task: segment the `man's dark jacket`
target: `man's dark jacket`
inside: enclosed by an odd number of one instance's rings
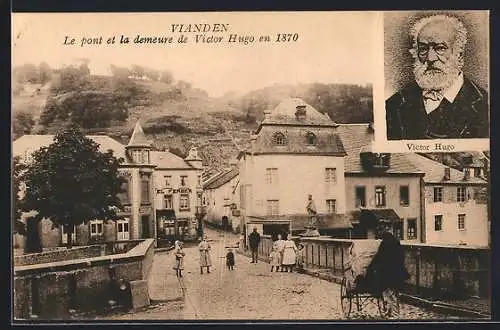
[[[249,236],[249,240],[250,248],[253,249],[257,249],[259,245],[260,241],[260,234],[257,232],[252,232]]]
[[[386,100],[387,140],[443,138],[489,138],[489,115],[488,96],[487,92],[468,79],[464,77],[464,83],[452,104],[444,98],[439,107],[428,115],[424,107],[421,90],[415,81],[406,86],[400,91]]]

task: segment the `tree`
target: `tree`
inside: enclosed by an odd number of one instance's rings
[[[170,71],[166,70],[162,72],[160,76],[160,81],[167,84],[172,84],[174,80],[173,74]]]
[[[12,172],[12,207],[11,212],[13,231],[20,234],[25,235],[25,230],[24,225],[21,221],[21,212],[19,200],[20,200],[21,186],[21,182],[20,177],[24,169],[24,164],[20,160],[20,156],[13,157]]]
[[[52,70],[50,66],[45,62],[41,62],[39,65],[38,69],[39,73],[39,80],[42,85],[43,85],[50,81],[52,76]]]
[[[64,226],[68,236],[69,247],[71,247],[73,226],[88,222],[93,219],[117,219],[116,211],[121,205],[118,194],[122,192],[122,185],[124,180],[119,174],[119,166],[123,159],[114,158],[112,151],[100,152],[98,144],[83,135],[76,126],[72,125],[64,129],[56,135],[52,144],[41,148],[33,153],[32,160],[21,177],[26,186],[26,192],[21,203],[22,211],[36,210],[37,214],[32,221],[36,223],[45,217],[52,220],[56,226]]]
[[[22,112],[18,112],[14,115],[13,122],[13,132],[15,136],[16,137],[21,136],[24,134],[30,134],[31,131],[35,124],[35,122],[33,114],[25,111],[20,111]]]

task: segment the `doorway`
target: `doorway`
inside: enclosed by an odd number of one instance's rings
[[[150,217],[149,215],[145,215],[141,217],[142,229],[142,238],[150,238]]]

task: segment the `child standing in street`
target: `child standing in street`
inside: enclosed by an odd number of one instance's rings
[[[183,261],[185,254],[183,250],[183,243],[177,240],[175,242],[174,256],[175,254],[175,264],[173,268],[176,270],[176,276],[178,277],[182,277],[182,271],[184,268],[183,263],[184,265]]]
[[[272,249],[269,256],[271,268],[271,272],[273,272],[274,268],[275,266],[276,268],[276,272],[280,271],[279,270],[280,264],[280,254],[277,250],[277,248],[273,245]]]
[[[229,250],[226,255],[226,264],[229,270],[233,270],[235,268],[233,268],[235,264],[235,256],[232,249],[229,249]]]
[[[298,249],[296,255],[296,264],[297,270],[300,274],[301,273],[304,271],[303,265],[304,267],[304,252],[303,250],[304,248],[303,244],[299,243],[298,245]]]

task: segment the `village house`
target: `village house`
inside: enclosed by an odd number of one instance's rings
[[[308,223],[306,208],[309,193],[313,197],[319,214],[345,214],[344,156],[346,155],[341,139],[336,130],[337,124],[300,99],[284,99],[274,110],[265,113],[265,117],[252,138],[250,149],[239,153],[240,193],[240,203],[242,228],[249,234],[249,227],[256,227],[260,233],[274,234],[278,231],[288,232],[304,228]],[[293,215],[294,220],[290,221]]]
[[[237,212],[239,201],[239,174],[237,164],[233,162],[230,169],[224,170],[214,175],[203,183],[203,205],[206,206],[206,221],[215,226],[230,230],[230,229],[235,230],[240,227],[240,219]]]
[[[486,169],[474,158],[463,162],[462,171],[447,166],[420,154],[412,153],[377,153],[372,150],[374,131],[372,124],[337,124],[299,99],[287,99],[271,112],[265,113],[265,117],[251,140],[251,147],[238,155],[240,203],[237,211],[241,211],[240,225],[247,233],[255,226],[261,234],[274,234],[278,232],[300,233],[309,222],[305,209],[308,193],[313,196],[319,215],[318,228],[322,234],[338,237],[374,238],[377,224],[384,222],[391,226],[396,236],[403,241],[426,243],[462,245],[488,245],[489,239]]]
[[[124,192],[120,194],[122,209],[118,211],[119,220],[106,223],[102,220],[98,219],[91,220],[87,225],[74,228],[72,238],[75,243],[82,245],[92,242],[115,240],[127,240],[163,237],[165,224],[161,221],[157,223],[157,212],[162,218],[164,210],[171,210],[173,215],[186,220],[183,228],[186,233],[191,227],[197,228],[195,213],[201,199],[201,160],[198,156],[195,148],[191,149],[189,156],[185,160],[166,151],[154,151],[151,142],[146,137],[140,124],[137,123],[128,144],[124,145],[106,135],[90,135],[86,136],[99,145],[99,150],[103,152],[111,149],[115,157],[125,159],[118,170],[127,179],[123,186]],[[32,153],[42,147],[50,145],[53,141],[54,135],[24,135],[13,142],[13,156],[19,156],[23,162],[30,162]],[[42,237],[42,245],[49,247],[68,243],[68,235],[64,232],[64,228],[52,228],[49,220],[45,219],[41,225]],[[171,179],[171,187],[175,187],[175,191],[166,189],[166,178]],[[171,204],[166,205],[167,196],[171,196]],[[24,220],[33,212],[23,215]]]
[[[407,154],[401,153],[374,153],[371,148],[374,131],[371,124],[341,124],[338,129],[347,153],[345,160],[346,204],[346,209],[354,226],[353,237],[362,237],[374,238],[376,225],[381,221],[387,221],[393,228],[394,234],[401,240],[422,242],[423,219],[421,215],[423,211],[421,188],[422,180],[425,173],[414,164]]]
[[[487,180],[476,174],[480,171],[471,172],[466,170],[462,172],[417,154],[408,154],[415,165],[425,173],[423,192],[424,200],[425,234],[424,243],[462,245],[488,246],[489,242],[488,197]]]

